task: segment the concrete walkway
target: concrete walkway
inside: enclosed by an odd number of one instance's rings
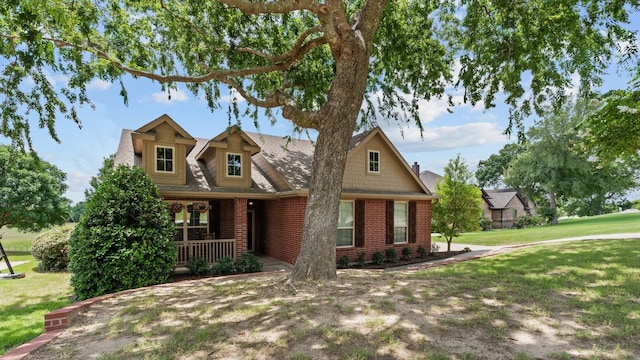
[[[0,257],[0,271],[3,271],[8,270],[8,267],[5,261]],[[15,267],[18,267],[16,266],[29,262],[27,261],[17,261],[15,262],[10,262],[12,267],[15,271]]]

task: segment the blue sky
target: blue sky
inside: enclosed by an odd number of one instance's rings
[[[90,178],[96,174],[102,163],[103,159],[116,151],[122,129],[136,129],[166,113],[194,137],[212,138],[224,130],[228,123],[227,104],[223,102],[221,108],[213,112],[208,109],[204,101],[196,98],[181,85],[169,100],[166,93],[161,93],[159,85],[145,79],[125,80],[129,96],[129,105],[125,106],[119,94],[119,85],[95,80],[90,86],[89,95],[96,107],[94,111],[88,107],[82,108],[79,113],[82,120],[82,128],[65,119],[58,120],[56,127],[61,143],[54,142],[45,130],[32,126],[32,136],[34,147],[41,157],[55,165],[67,174],[68,189],[66,196],[75,203],[84,200],[84,191],[88,186]],[[410,165],[417,161],[423,170],[429,170],[441,174],[447,162],[459,153],[466,161],[472,171],[476,169],[478,162],[497,152],[508,142],[516,141],[515,136],[507,137],[503,133],[508,123],[506,107],[500,106],[487,110],[480,106],[458,105],[452,114],[446,111],[446,102],[442,100],[420,103],[421,118],[425,129],[422,139],[416,127],[406,125],[401,129],[397,123],[388,123],[382,119],[379,124]],[[260,129],[263,133],[284,136],[292,133],[292,124],[281,117],[273,127],[267,120],[261,121]],[[612,73],[608,76],[603,89],[626,88],[629,78]],[[252,121],[243,121],[243,128],[248,131],[256,131]],[[51,80],[58,83],[66,81],[65,77],[51,76]]]

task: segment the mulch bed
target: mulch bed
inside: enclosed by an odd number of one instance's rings
[[[363,267],[353,264],[350,268],[357,269],[383,269],[406,265],[416,264],[449,258],[460,254],[468,252],[468,250],[460,250],[462,251],[439,252],[431,253],[425,258],[419,258],[417,257],[410,260],[404,260],[400,259],[394,263],[386,261],[381,264],[368,263]]]
[[[468,250],[460,250],[462,251],[440,252],[431,253],[425,258],[419,258],[417,257],[410,260],[404,260],[400,259],[394,263],[386,261],[380,264],[367,263],[363,268],[355,264],[350,267],[353,269],[384,269],[407,265],[423,263],[438,260],[449,258],[470,251]],[[217,277],[219,275],[206,275],[196,276],[186,273],[188,274],[176,274],[172,277],[171,282],[176,282],[185,280],[200,279],[213,277]],[[342,269],[339,266],[338,269]]]

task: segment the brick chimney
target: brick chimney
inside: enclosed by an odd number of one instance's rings
[[[414,165],[413,163],[412,168],[415,174],[418,176],[420,175],[420,164],[419,166],[418,162],[414,162]]]

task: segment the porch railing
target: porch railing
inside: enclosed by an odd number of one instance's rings
[[[206,260],[210,264],[214,264],[218,258],[228,257],[235,258],[236,250],[236,243],[235,239],[217,239],[213,240],[193,240],[174,242],[178,248],[178,252],[176,266],[185,266],[189,260],[199,258]]]

